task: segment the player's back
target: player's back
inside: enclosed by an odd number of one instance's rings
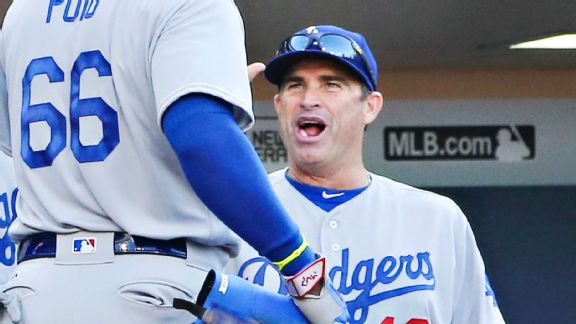
[[[243,95],[246,89],[240,89],[238,93],[228,93],[221,81],[205,80],[210,74],[210,53],[194,62],[187,54],[201,51],[190,47],[211,47],[210,40],[204,37],[183,42],[178,46],[160,46],[158,42],[170,43],[185,34],[178,28],[189,32],[188,23],[211,28],[213,24],[238,24],[238,34],[225,37],[243,39],[241,19],[232,1],[171,0],[153,1],[91,0],[38,1],[16,0],[7,13],[3,31],[4,68],[7,80],[11,129],[11,145],[22,199],[18,203],[19,219],[12,231],[17,237],[37,231],[70,232],[80,228],[93,231],[126,231],[134,234],[157,238],[192,237],[200,241],[211,240],[211,244],[229,245],[232,240],[228,229],[210,214],[191,189],[182,172],[177,159],[160,129],[159,119],[165,109],[182,94],[196,91],[209,93],[222,97],[240,98],[232,104],[242,107],[250,107],[250,99]],[[197,14],[189,8],[193,6],[198,7]],[[239,61],[246,58],[241,52]]]

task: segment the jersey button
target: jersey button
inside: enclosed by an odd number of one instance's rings
[[[333,244],[332,245],[332,250],[336,252],[340,250],[340,248],[339,244],[335,243]]]
[[[329,227],[333,229],[336,229],[338,226],[339,225],[337,221],[333,220],[332,219],[329,223]]]

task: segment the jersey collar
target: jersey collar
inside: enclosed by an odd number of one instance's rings
[[[323,187],[314,186],[300,182],[292,178],[288,174],[288,168],[285,173],[285,176],[287,180],[293,187],[310,201],[325,211],[328,212],[357,196],[370,186],[371,182],[367,185],[356,189],[346,190],[336,190]]]

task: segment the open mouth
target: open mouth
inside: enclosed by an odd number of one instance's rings
[[[297,126],[298,132],[301,136],[306,137],[315,137],[320,135],[326,128],[326,124],[319,120],[313,120],[303,119],[298,121]]]

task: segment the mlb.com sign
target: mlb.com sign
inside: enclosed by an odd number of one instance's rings
[[[453,126],[431,127],[384,127],[384,156],[386,160],[394,161],[411,160],[493,160],[511,162],[533,160],[535,156],[535,127],[530,125],[500,125],[496,126]]]

